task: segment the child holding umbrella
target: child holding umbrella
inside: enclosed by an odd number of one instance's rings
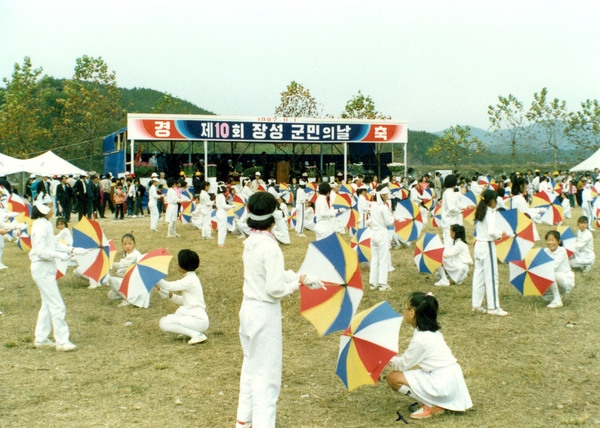
[[[183,249],[178,254],[178,264],[180,272],[185,274],[182,279],[175,281],[160,280],[156,285],[161,297],[169,299],[180,306],[174,313],[160,319],[159,324],[162,331],[180,334],[190,337],[188,344],[192,345],[206,341],[208,337],[203,333],[209,328],[209,321],[206,311],[206,306],[201,283],[195,272],[198,268],[200,263],[198,253],[188,249]],[[181,291],[181,294],[175,294],[174,291]]]
[[[257,192],[248,199],[248,224],[250,231],[248,238],[244,242],[243,260],[244,270],[243,299],[239,315],[240,321],[239,335],[244,357],[241,372],[236,428],[255,426],[263,428],[274,428],[276,421],[276,404],[280,391],[282,367],[282,321],[280,300],[296,291],[301,283],[316,288],[324,286],[318,279],[284,269],[284,261],[283,254],[271,230],[276,223],[276,215],[281,216],[275,197],[270,192]]]
[[[472,407],[472,402],[460,367],[440,332],[440,326],[437,319],[439,305],[437,299],[431,293],[415,292],[410,294],[404,309],[403,320],[414,328],[413,336],[405,352],[400,356],[393,357],[389,364],[393,370],[387,375],[387,382],[393,390],[416,398],[423,403],[422,407],[412,413],[410,417],[414,419],[425,419],[437,414],[443,413],[446,409],[454,411],[464,411]],[[413,369],[416,365],[421,368]]]

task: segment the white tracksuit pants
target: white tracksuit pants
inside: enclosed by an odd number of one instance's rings
[[[305,205],[303,204],[296,204],[296,225],[295,229],[297,234],[302,234],[304,229],[304,225],[305,219],[304,220],[305,210]]]
[[[69,329],[65,320],[66,312],[66,308],[58,287],[56,279],[56,266],[54,261],[39,261],[31,263],[31,271],[33,279],[37,286],[40,292],[42,304],[38,316],[35,332],[35,342],[43,342],[48,339],[51,332],[54,331],[55,344],[60,345],[65,344],[69,342]]]
[[[207,330],[209,325],[208,318],[204,319],[174,313],[176,314],[170,314],[160,319],[159,324],[162,331],[186,335],[184,336],[192,337],[199,333],[203,333]]]
[[[157,203],[150,203],[149,202],[148,207],[150,214],[150,226],[151,230],[157,230],[160,216],[158,208],[156,204]]]
[[[227,234],[227,215],[226,211],[218,210],[216,215],[217,225],[217,237],[219,246],[224,246],[225,241]]]
[[[390,243],[387,230],[384,229],[379,231],[373,232],[371,239],[371,255],[370,268],[369,283],[373,285],[387,284],[389,269],[391,265]]]
[[[280,391],[282,368],[282,328],[280,303],[270,303],[254,300],[244,299],[239,313],[240,321],[239,334],[244,357],[241,371],[239,400],[237,412],[237,420],[243,422],[252,422],[252,426],[263,428],[274,428],[276,421],[276,405]]]
[[[481,307],[485,295],[488,310],[500,308],[498,293],[498,271],[495,242],[491,241],[478,241],[474,245],[474,267],[472,289],[472,307]]]

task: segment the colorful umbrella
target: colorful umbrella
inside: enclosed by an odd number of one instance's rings
[[[552,205],[555,198],[555,192],[549,193],[545,191],[541,191],[532,195],[531,203],[531,207],[542,207]]]
[[[541,222],[551,225],[556,225],[563,221],[564,217],[564,209],[560,203],[554,203],[547,207],[545,211],[540,218]],[[555,200],[558,201],[558,199]]]
[[[560,237],[563,246],[566,250],[569,258],[570,258],[574,255],[575,251],[576,236],[572,230],[567,226],[559,226],[556,230],[560,233]]]
[[[146,308],[149,306],[150,292],[156,283],[162,279],[167,275],[172,257],[165,249],[160,248],[143,255],[139,256],[136,262],[128,267],[120,285],[119,291],[124,295],[128,302],[136,306]]]
[[[32,245],[30,236],[26,228],[20,231],[20,233],[16,236],[17,242],[16,240],[17,245],[22,251],[27,252],[31,250]],[[5,239],[2,237],[0,237],[0,239]]]
[[[423,227],[423,220],[419,206],[417,205],[409,199],[404,199],[397,203],[394,217],[403,219],[401,220],[394,220],[394,229],[396,233],[404,242],[408,242],[416,240],[419,236]]]
[[[235,216],[233,208],[227,210],[227,218],[226,216],[227,226],[228,230],[233,231],[234,229],[234,220]],[[213,209],[211,213],[211,227],[213,231],[216,231],[218,227],[218,224],[216,216],[217,214],[217,209]]]
[[[349,391],[366,384],[375,384],[384,368],[388,363],[398,352],[398,338],[402,317],[385,301],[357,314],[352,320],[349,327],[341,334],[336,373]]]
[[[307,200],[313,203],[315,203],[318,196],[317,187],[316,183],[314,182],[308,182],[306,185],[305,189],[304,189],[307,194]]]
[[[350,244],[353,249],[357,252],[359,262],[369,262],[371,258],[371,245],[372,229],[368,227],[363,228],[359,228],[356,232],[352,237]]]
[[[27,200],[23,198],[20,195],[13,193],[9,196],[7,204],[7,211],[12,212],[23,213],[26,217],[30,218],[31,216],[32,206]]]
[[[422,202],[423,206],[427,208],[430,211],[434,203],[434,197],[433,192],[431,188],[424,188],[421,196],[422,198]]]
[[[292,208],[289,215],[288,222],[291,227],[295,228],[297,223],[297,212],[296,208]]]
[[[442,261],[444,249],[444,246],[441,240],[437,234],[429,233],[425,233],[424,236],[417,241],[414,253],[414,260],[416,265],[421,273],[433,273],[439,267],[442,265]]]
[[[459,204],[463,209],[462,216],[463,214],[463,219],[473,224],[474,222],[474,217],[477,204],[476,196],[472,191],[468,191],[459,198]]]
[[[354,204],[354,199],[352,195],[347,193],[337,193],[333,201],[332,206],[335,209],[342,209],[346,210],[351,208]]]
[[[88,250],[86,253],[76,256],[75,259],[82,271],[83,275],[94,280],[99,284],[109,272],[110,268],[110,246],[108,241],[101,228],[99,223],[83,216],[80,221],[73,228],[73,246],[82,248]]]
[[[299,272],[310,275],[319,279],[326,285],[326,289],[319,289],[313,290],[307,287],[300,287],[301,305],[300,310],[302,315],[312,323],[320,335],[325,335],[348,328],[363,295],[362,279],[357,254],[338,234],[333,234],[325,238],[310,243],[304,260]]]
[[[247,209],[246,204],[246,200],[243,196],[239,194],[234,194],[232,200],[233,209],[235,217],[235,218],[239,219],[246,213]]]
[[[433,210],[431,218],[431,222],[433,227],[441,227],[442,213],[442,209],[441,200],[440,203],[436,204]]]
[[[181,210],[179,215],[179,219],[183,224],[187,224],[191,223],[192,219],[192,214],[194,211],[196,207],[195,201],[191,200],[189,201],[185,201],[181,202]]]
[[[280,193],[283,200],[286,204],[292,204],[294,200],[294,198],[290,188],[289,187],[286,183],[280,183],[279,186],[279,193]]]
[[[555,283],[554,260],[544,249],[536,248],[529,251],[523,260],[513,261],[509,262],[509,279],[511,284],[524,296],[542,296],[554,281]]]
[[[535,227],[532,221],[528,216],[516,209],[498,211],[499,216],[497,217],[498,221],[496,227],[506,233],[500,240],[495,241],[498,259],[504,262],[516,260],[522,260],[535,243]],[[511,238],[507,235],[515,235]]]

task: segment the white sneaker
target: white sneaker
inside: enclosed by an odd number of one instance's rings
[[[591,270],[592,266],[593,265],[587,265],[581,269],[582,273],[589,272]]]
[[[115,290],[110,289],[108,293],[108,298],[111,300],[119,300],[123,299],[123,297],[120,293]]]
[[[244,239],[247,237],[243,235],[241,235],[236,238],[238,239]]]
[[[54,347],[56,346],[54,342],[52,340],[48,339],[44,340],[46,341],[40,342],[34,342],[34,347],[38,348],[49,347]]]
[[[298,237],[307,237],[305,234],[301,233],[302,234],[297,234]]]
[[[198,333],[189,340],[188,343],[190,345],[201,343],[207,340],[207,336],[206,335],[202,333]]]
[[[378,289],[378,285],[376,285],[370,284],[370,290],[376,290]]]
[[[472,310],[473,312],[480,313],[484,313],[488,312],[482,307],[473,307]]]
[[[449,286],[450,284],[450,283],[447,279],[445,280],[441,279],[443,280],[440,280],[435,283],[434,282],[434,286]]]
[[[125,300],[119,304],[118,307],[125,307],[131,305],[127,300]]]
[[[378,290],[381,291],[390,291],[391,289],[391,287],[387,284],[381,284],[378,286]]]
[[[137,218],[137,215],[132,215],[131,218]]]
[[[551,303],[546,306],[546,307],[550,309],[559,308],[563,307],[563,304],[561,300],[553,300]]]
[[[67,352],[75,350],[77,347],[76,345],[70,342],[68,342],[64,344],[57,344],[56,346],[56,350],[58,351]]]
[[[487,312],[488,315],[497,316],[501,316],[503,317],[509,315],[509,313],[505,311],[500,308],[495,308],[497,309],[488,309]]]

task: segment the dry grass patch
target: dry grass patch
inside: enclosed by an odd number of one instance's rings
[[[234,425],[242,355],[237,334],[238,313],[242,297],[242,240],[228,236],[225,250],[217,248],[216,241],[201,241],[200,232],[188,226],[177,226],[184,238],[167,241],[165,222],[160,222],[160,234],[150,234],[148,217],[121,221],[101,220],[107,236],[118,241],[124,233],[133,230],[141,253],[163,246],[174,256],[182,247],[197,250],[202,263],[198,272],[204,288],[211,323],[206,344],[188,346],[185,340],[161,332],[157,324],[161,316],[174,312],[177,306],[153,294],[150,308],[119,307],[107,298],[107,287],[91,290],[70,274],[58,281],[66,304],[72,341],[79,346],[73,354],[33,348],[33,332],[41,298],[29,272],[29,259],[13,244],[7,244],[3,261],[11,268],[0,272],[0,308],[6,315],[0,318],[0,426],[48,427],[53,426],[160,426],[229,427]],[[415,290],[434,291],[441,305],[440,319],[445,337],[463,369],[475,407],[463,414],[451,412],[416,424],[434,427],[538,427],[600,424],[598,381],[600,377],[598,304],[600,293],[597,265],[587,274],[576,273],[576,287],[559,310],[547,310],[542,299],[520,296],[508,282],[508,265],[500,265],[500,302],[510,317],[496,318],[470,312],[470,275],[465,284],[436,289],[430,276],[418,274],[412,260],[412,249],[392,250],[395,271],[390,274],[391,292],[366,291],[360,307],[361,311],[385,299],[399,312],[408,293]],[[319,338],[314,328],[299,314],[299,294],[283,300],[284,372],[278,411],[278,427],[398,427],[396,410],[408,418],[410,400],[391,391],[384,382],[348,393],[335,373],[339,334]],[[292,245],[283,248],[288,268],[296,269],[301,265],[308,241],[292,235]],[[400,350],[405,349],[413,330],[404,325],[399,338]],[[171,262],[170,279],[179,277],[175,262]],[[600,255],[600,237],[595,236],[595,247]],[[363,269],[363,281],[367,283],[368,269]],[[538,226],[541,236],[550,228]],[[575,228],[574,219],[566,222]]]

